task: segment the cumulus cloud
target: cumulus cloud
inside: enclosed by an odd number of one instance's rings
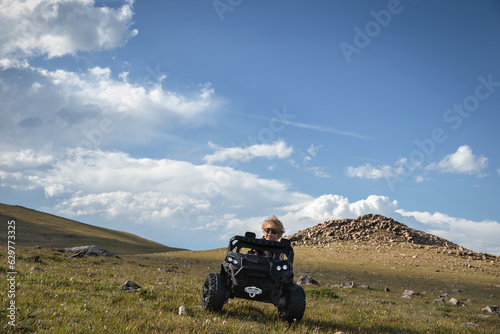
[[[191,210],[198,213],[209,210],[211,206],[207,199],[202,199],[194,198],[186,194],[178,193],[170,193],[149,191],[136,193],[124,191],[117,191],[113,192],[106,192],[95,194],[85,194],[82,192],[77,192],[67,199],[62,201],[56,205],[56,209],[61,213],[73,216],[79,216],[98,215],[103,216],[108,219],[118,218],[123,219],[132,220],[141,224],[171,217],[175,214],[182,210]]]
[[[454,153],[448,155],[438,162],[431,163],[424,168],[420,161],[411,161],[407,158],[402,158],[398,160],[392,165],[374,166],[368,163],[355,167],[351,166],[347,167],[346,174],[350,177],[356,177],[364,179],[371,179],[375,180],[383,178],[389,179],[396,178],[412,178],[417,184],[429,179],[424,175],[430,171],[436,171],[444,173],[461,173],[479,176],[480,178],[487,175],[481,171],[488,167],[488,158],[474,155],[471,148],[467,145],[463,145]]]
[[[95,7],[94,1],[84,0],[55,0],[51,1],[37,0],[5,0],[0,3],[0,57],[11,58],[27,58],[35,56],[45,55],[50,58],[63,56],[68,54],[73,55],[80,51],[95,51],[112,49],[123,45],[131,37],[137,35],[138,31],[135,29],[131,30],[133,11],[132,5],[133,1],[127,1],[121,8]]]
[[[478,156],[474,155],[471,148],[466,145],[462,145],[464,146],[460,146],[456,152],[448,155],[441,160],[437,163],[432,163],[425,168],[432,170],[436,170],[445,173],[464,173],[473,175],[484,176],[482,172],[483,169],[487,168],[488,164],[488,158],[482,156]]]
[[[121,197],[125,194],[141,193],[184,194],[193,198],[207,199],[211,202],[222,201],[226,205],[240,205],[244,203],[250,205],[279,206],[290,202],[301,201],[310,197],[297,193],[291,193],[285,198],[282,194],[287,192],[287,185],[276,180],[259,178],[257,175],[240,171],[227,167],[208,165],[195,165],[188,162],[168,159],[134,158],[124,152],[109,152],[79,148],[67,150],[65,155],[52,160],[49,168],[31,169],[25,168],[18,162],[18,168],[25,169],[22,179],[3,177],[6,185],[24,184],[26,188],[38,187],[44,189],[48,197],[76,194],[77,202],[87,205],[92,198],[99,200],[113,196]],[[10,157],[16,156],[15,152],[1,152],[0,162],[10,161]],[[71,198],[63,202],[69,207],[74,207]],[[93,194],[108,194],[104,197],[86,196]],[[24,161],[25,166],[31,165],[32,161]],[[0,168],[5,167],[9,162],[5,162]],[[54,189],[62,190],[54,194]]]
[[[215,149],[215,153],[207,155],[202,159],[210,164],[217,162],[222,162],[228,160],[233,160],[246,162],[258,157],[264,157],[270,159],[278,158],[279,159],[283,159],[289,157],[293,152],[293,147],[287,145],[285,141],[281,140],[268,144],[257,144],[245,147],[238,147],[224,148],[209,142],[209,147]]]
[[[110,152],[79,148],[67,150],[65,154],[51,159],[41,159],[45,165],[34,166],[33,159],[18,159],[15,166],[24,172],[9,172],[11,158],[22,156],[21,152],[0,152],[0,180],[3,187],[24,190],[43,190],[48,200],[56,203],[47,211],[91,223],[95,220],[101,224],[105,222],[120,222],[118,228],[130,231],[140,225],[147,226],[138,234],[158,240],[158,236],[152,232],[156,229],[165,235],[164,243],[185,247],[199,248],[188,240],[185,245],[180,245],[169,231],[195,231],[198,243],[209,233],[213,239],[212,245],[220,241],[222,233],[241,233],[237,221],[255,216],[255,212],[274,212],[277,208],[311,200],[310,196],[289,190],[287,184],[273,179],[263,179],[254,174],[236,170],[230,167],[210,165],[196,165],[188,162],[168,159],[135,158],[124,152]],[[222,224],[227,213],[239,216],[231,226]],[[220,224],[220,228],[213,230],[211,228]]]
[[[387,215],[392,214],[398,206],[397,201],[391,201],[388,197],[384,196],[371,195],[365,199],[350,203],[348,198],[338,195],[327,194],[329,195],[323,195],[313,200],[302,208],[293,213],[294,220],[300,220],[306,217],[315,221],[319,222],[332,219],[350,218],[354,218],[361,215],[369,213],[377,213]]]
[[[0,128],[7,139],[1,145],[17,146],[21,144],[28,147],[38,148],[42,145],[57,144],[63,146],[83,146],[89,148],[103,147],[112,142],[122,142],[135,143],[147,141],[160,131],[160,127],[175,124],[187,124],[195,126],[209,122],[218,104],[213,86],[209,83],[200,86],[199,90],[188,96],[165,90],[160,83],[150,87],[146,87],[128,82],[125,76],[115,79],[109,68],[93,67],[82,73],[78,73],[61,70],[52,71],[34,67],[22,62],[6,61],[0,64],[0,93],[3,97],[3,102]]]
[[[27,149],[25,150],[21,150],[17,152],[4,152],[0,153],[0,167],[18,170],[21,169],[33,168],[38,167],[52,163],[54,159],[52,155],[42,153],[38,153],[31,149]]]
[[[286,183],[273,179],[265,179],[250,173],[236,170],[230,167],[211,165],[196,165],[188,162],[168,159],[135,158],[124,152],[111,152],[79,148],[67,150],[64,155],[56,156],[27,150],[0,152],[0,183],[2,187],[23,190],[43,190],[49,202],[55,203],[46,211],[67,217],[127,231],[174,246],[195,249],[223,247],[231,235],[241,234],[248,230],[260,233],[260,225],[267,216],[278,215],[285,224],[288,234],[310,227],[327,220],[356,217],[368,213],[376,213],[391,217],[407,225],[451,240],[473,250],[500,254],[497,241],[500,229],[500,223],[493,221],[477,222],[440,213],[414,212],[399,208],[397,201],[385,196],[371,195],[364,199],[352,201],[342,195],[326,194],[315,198],[299,192],[292,191]]]

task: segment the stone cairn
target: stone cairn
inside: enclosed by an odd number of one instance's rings
[[[475,258],[490,259],[496,259],[496,256],[484,253],[479,253],[468,250],[461,246],[440,237],[410,228],[405,225],[394,220],[378,214],[368,214],[352,219],[329,220],[307,229],[301,230],[294,234],[285,237],[292,242],[292,246],[328,246],[336,242],[349,240],[359,242],[378,244],[406,243],[417,245],[424,245],[432,247],[438,247],[447,250],[449,254],[463,256],[470,256]]]

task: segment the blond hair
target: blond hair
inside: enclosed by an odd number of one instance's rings
[[[274,225],[278,232],[278,235],[282,236],[285,232],[285,229],[282,223],[277,216],[273,215],[273,216],[266,219],[264,221],[262,225],[262,229],[264,230],[268,224],[270,224]]]

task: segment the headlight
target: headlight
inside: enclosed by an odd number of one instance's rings
[[[237,259],[235,259],[237,258],[233,259],[233,264],[237,265],[238,263]]]
[[[230,257],[227,257],[227,261],[230,263],[234,262],[232,261],[234,260]]]
[[[277,265],[279,266],[276,267],[277,271],[281,271],[282,267],[281,269],[281,266]]]
[[[283,270],[287,270],[288,268],[288,267],[285,263],[283,266]]]

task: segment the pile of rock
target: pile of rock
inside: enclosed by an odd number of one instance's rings
[[[305,245],[310,246],[314,245],[323,246],[327,246],[335,242],[350,240],[363,242],[380,243],[405,243],[434,246],[444,248],[455,254],[462,256],[472,256],[487,259],[496,257],[488,254],[472,252],[454,243],[440,237],[410,228],[405,225],[394,220],[377,214],[368,214],[352,219],[348,219],[330,220],[286,237],[295,246]]]

